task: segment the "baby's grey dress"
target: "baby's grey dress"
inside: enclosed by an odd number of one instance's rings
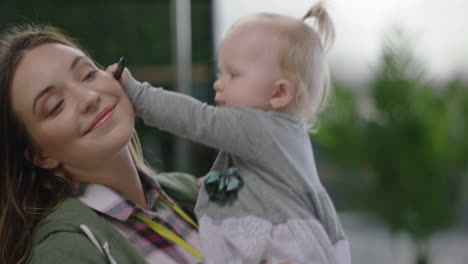
[[[223,202],[211,200],[203,187],[200,191],[195,211],[200,225],[199,233],[202,250],[206,263],[211,264],[230,263],[241,264],[279,263],[283,261],[294,261],[305,264],[351,264],[349,246],[331,200],[318,178],[310,140],[304,121],[282,112],[256,110],[246,107],[225,108],[210,106],[188,96],[152,87],[146,83],[140,83],[132,79],[127,83],[125,90],[132,102],[137,114],[142,117],[147,124],[220,150],[212,169],[221,172],[231,167],[237,168],[244,182],[235,196]]]

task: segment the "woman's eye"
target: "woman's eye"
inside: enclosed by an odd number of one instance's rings
[[[56,113],[60,108],[63,104],[64,103],[64,99],[61,100],[51,109],[47,115],[48,117],[53,115],[56,114]]]
[[[98,70],[95,70],[91,71],[84,77],[83,81],[86,81],[92,79],[94,77]]]

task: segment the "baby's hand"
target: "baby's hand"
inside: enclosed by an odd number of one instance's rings
[[[201,188],[203,184],[203,182],[205,178],[205,175],[204,177],[200,177],[198,180],[197,184],[199,188]]]
[[[127,68],[125,68],[119,80],[117,80],[123,88],[127,82],[129,80],[133,77],[132,76],[130,72]],[[106,72],[107,72],[112,75],[117,71],[118,65],[119,64],[115,63],[107,67]]]

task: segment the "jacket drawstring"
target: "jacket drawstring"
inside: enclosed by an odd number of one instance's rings
[[[106,257],[110,264],[117,264],[117,263],[110,253],[110,249],[109,245],[107,241],[102,245],[100,245],[100,244],[90,229],[87,225],[81,224],[80,227],[81,229],[85,234],[88,238],[99,251],[102,254]]]

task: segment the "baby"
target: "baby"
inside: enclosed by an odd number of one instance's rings
[[[136,112],[148,124],[220,150],[219,154],[200,191],[195,211],[200,225],[199,233],[205,263],[279,263],[287,260],[302,263],[350,264],[349,247],[334,207],[317,174],[308,130],[325,103],[329,90],[329,80],[325,57],[325,44],[334,40],[333,24],[323,6],[319,4],[310,9],[302,19],[273,14],[260,13],[244,18],[232,26],[219,48],[219,75],[215,85],[217,107],[211,106],[185,95],[151,87],[148,83],[141,83],[132,78],[126,69],[120,81],[131,100]],[[303,21],[309,18],[315,18],[318,25],[317,32]],[[115,65],[108,69],[115,71]]]

